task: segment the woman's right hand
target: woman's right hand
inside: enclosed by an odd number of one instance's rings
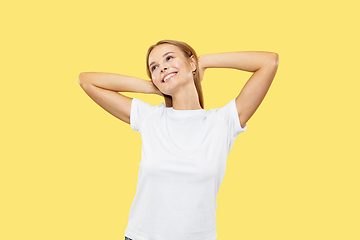
[[[162,92],[150,81],[149,82],[150,86],[150,90],[149,93],[151,94],[155,94],[163,97],[164,96]]]

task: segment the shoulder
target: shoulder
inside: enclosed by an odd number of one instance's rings
[[[223,106],[219,108],[211,109],[210,111],[214,113],[217,117],[223,120],[227,124],[229,128],[234,134],[236,136],[241,132],[245,131],[247,128],[246,124],[243,126],[241,126],[239,116],[237,109],[236,102],[235,103],[236,98],[234,98],[227,103]]]
[[[226,117],[230,115],[228,114],[234,114],[234,110],[235,110],[237,114],[237,112],[236,108],[235,99],[232,99],[232,100],[228,102],[221,107],[217,108],[213,108],[208,111],[211,112],[220,117]]]
[[[139,131],[144,120],[152,116],[156,113],[160,113],[165,109],[165,105],[166,104],[162,103],[158,105],[153,105],[149,103],[136,98],[133,98],[131,106],[130,123],[131,126],[133,130]]]

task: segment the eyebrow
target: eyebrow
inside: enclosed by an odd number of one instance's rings
[[[164,58],[167,54],[171,53],[175,53],[173,52],[168,52],[164,54],[163,56]],[[149,66],[150,68],[151,66],[152,65],[156,62],[152,62]]]

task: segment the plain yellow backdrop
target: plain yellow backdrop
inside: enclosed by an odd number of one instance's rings
[[[228,157],[226,173],[217,198],[217,239],[262,240],[277,240],[360,239],[359,116],[359,19],[357,1],[330,2],[326,1],[202,1],[36,1],[3,2],[0,12],[1,28],[1,86],[0,239],[9,240],[75,240],[123,239],[131,204],[135,194],[140,160],[141,135],[101,108],[87,96],[78,83],[78,75],[82,72],[110,72],[146,79],[146,52],[149,46],[163,39],[172,39],[186,42],[194,48],[198,55],[234,51],[266,51],[279,53],[280,59],[278,71],[266,97],[248,123],[248,130],[238,136]],[[238,95],[251,74],[234,69],[207,69],[203,81],[205,109],[220,108]],[[135,93],[122,93],[156,105],[165,101],[160,96]]]

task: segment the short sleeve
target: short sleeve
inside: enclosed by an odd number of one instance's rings
[[[235,97],[234,99],[224,106],[218,109],[217,108],[216,114],[219,118],[223,119],[228,125],[230,133],[233,138],[235,138],[242,132],[246,131],[247,127],[247,122],[244,127],[245,128],[242,128],[236,106]]]
[[[155,111],[156,106],[152,106],[152,105],[141,100],[133,97],[131,105],[130,120],[131,129],[138,132],[140,131],[143,121]]]

